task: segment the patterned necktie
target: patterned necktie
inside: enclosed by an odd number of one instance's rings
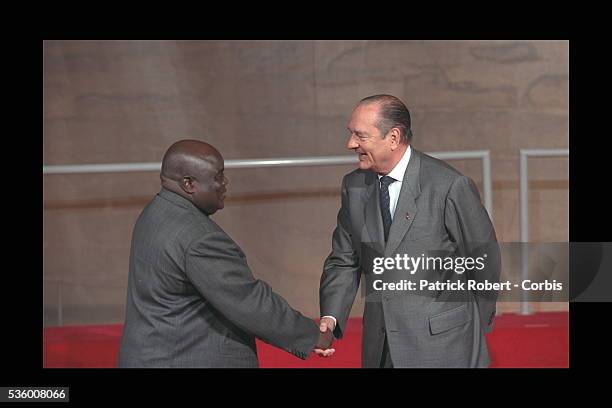
[[[384,234],[385,242],[387,242],[391,224],[392,220],[390,210],[390,204],[389,185],[397,180],[391,177],[387,176],[383,176],[380,180],[380,204],[383,223],[384,230]]]

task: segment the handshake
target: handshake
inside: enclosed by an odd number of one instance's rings
[[[333,331],[335,327],[335,323],[334,320],[328,317],[324,317],[320,319],[319,331],[320,329],[319,337],[318,341],[313,351],[320,357],[328,357],[334,354],[335,349],[331,348],[333,341]]]

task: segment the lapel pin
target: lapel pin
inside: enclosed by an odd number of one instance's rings
[[[406,213],[406,217],[405,217],[408,221],[410,218],[410,214],[408,213]]]

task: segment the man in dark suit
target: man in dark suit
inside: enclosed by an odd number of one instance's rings
[[[411,148],[410,113],[398,98],[388,95],[376,95],[362,100],[353,111],[348,127],[350,134],[347,147],[359,155],[359,168],[345,176],[342,182],[341,205],[332,239],[332,251],[325,262],[320,285],[321,331],[332,329],[336,337],[341,338],[363,274],[364,278],[365,304],[363,319],[362,367],[486,367],[490,362],[484,333],[490,329],[495,314],[496,292],[490,290],[422,289],[418,286],[421,280],[432,282],[498,282],[500,266],[499,249],[492,224],[472,180],[443,162]],[[396,265],[381,274],[373,273],[376,258],[397,259],[398,254],[402,258],[449,258],[458,262],[462,258],[482,259],[484,269],[464,273],[462,268],[419,268],[409,272]],[[416,284],[417,290],[384,289],[383,283],[400,283],[404,281]]]
[[[295,310],[266,283],[253,277],[242,249],[209,217],[223,207],[228,180],[224,174],[224,162],[220,153],[209,144],[194,140],[183,140],[171,145],[163,159],[161,177],[162,189],[141,213],[134,228],[131,249],[125,324],[119,355],[119,367],[258,367],[255,336],[304,360],[315,347],[327,348],[331,345],[332,333],[321,333],[315,322]]]

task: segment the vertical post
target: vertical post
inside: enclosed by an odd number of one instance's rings
[[[520,230],[521,252],[521,279],[525,280],[529,278],[529,249],[528,245],[529,239],[529,217],[528,184],[528,153],[524,150],[520,150]],[[520,314],[525,315],[530,315],[529,294],[527,291],[523,291],[521,297],[521,305]]]
[[[482,170],[484,190],[484,205],[488,212],[491,219],[493,218],[492,191],[492,183],[490,153],[489,151],[485,151],[482,160]]]
[[[58,303],[57,307],[58,313],[58,326],[63,326],[63,316],[62,295],[62,281],[58,279]]]

